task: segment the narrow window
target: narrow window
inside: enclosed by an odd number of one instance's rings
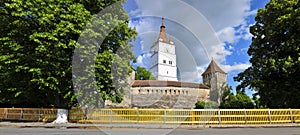
[[[172,65],[172,61],[169,61],[169,64]]]
[[[163,60],[163,63],[166,64],[166,60]]]
[[[141,91],[142,90],[138,90],[139,95]]]

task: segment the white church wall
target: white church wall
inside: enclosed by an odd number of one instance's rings
[[[175,66],[171,67],[173,66],[164,65],[160,65],[158,69],[159,77],[158,81],[159,80],[166,80],[173,81],[177,81],[177,70]]]

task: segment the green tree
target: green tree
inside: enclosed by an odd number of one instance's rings
[[[91,63],[83,57],[76,58],[82,60],[82,65],[91,64],[96,77],[92,77],[91,72],[87,71],[89,77],[80,79],[90,83],[91,79],[96,82],[96,90],[89,93],[97,93],[98,97],[93,97],[91,101],[94,101],[110,99],[114,102],[121,102],[123,91],[115,88],[117,84],[113,84],[112,79],[119,80],[125,78],[130,67],[130,62],[134,57],[131,50],[129,40],[137,35],[134,29],[128,27],[128,16],[122,6],[122,3],[117,0],[104,1],[100,0],[94,0],[90,1],[82,0],[61,0],[51,1],[38,0],[16,1],[9,0],[0,2],[0,81],[0,103],[8,106],[31,107],[54,107],[67,108],[76,104],[76,97],[82,95],[85,87],[81,89],[81,93],[75,93],[72,81],[75,77],[72,74],[72,66],[73,55],[75,47],[84,48],[87,43],[91,47],[98,48],[98,50],[91,52],[84,52],[88,54],[96,53],[94,59],[95,63]],[[113,12],[107,12],[101,16],[96,15],[101,11],[109,7],[113,8]],[[112,76],[112,70],[110,70],[116,68],[125,70],[116,70],[116,76]],[[77,41],[82,34],[85,40]],[[114,25],[113,30],[109,30],[108,25]],[[100,40],[88,40],[92,38]],[[76,90],[81,86],[75,86]],[[118,62],[123,64],[113,64]],[[117,75],[122,73],[124,76]]]
[[[251,56],[250,62],[253,65],[234,78],[235,81],[239,81],[242,83],[237,87],[244,90],[249,89],[255,90],[259,96],[260,103],[262,106],[266,106],[270,108],[300,108],[300,85],[300,37],[300,4],[299,0],[271,0],[263,9],[259,9],[255,18],[256,22],[253,26],[250,27],[250,33],[253,35],[252,42],[248,51],[249,56]]]
[[[204,109],[205,107],[205,101],[197,101],[195,104],[195,109]]]
[[[242,91],[238,90],[236,91],[236,95],[230,91],[233,88],[229,87],[228,90],[223,92],[222,101],[220,105],[220,108],[229,109],[241,109],[245,108],[249,109],[254,108],[254,104],[249,96]]]
[[[206,101],[197,101],[195,104],[195,109],[214,109],[218,108],[218,106],[216,102],[209,100],[208,101],[204,102]]]
[[[262,106],[260,103],[260,102],[259,98],[258,93],[257,93],[253,94],[253,95],[252,99],[255,105],[255,108],[258,109],[266,109],[267,107],[266,106]]]
[[[155,80],[156,79],[152,74],[152,73],[145,68],[138,66],[137,65],[136,71],[135,80]]]

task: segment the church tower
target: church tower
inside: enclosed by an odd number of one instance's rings
[[[166,28],[164,24],[164,18],[162,18],[162,23],[160,27],[160,31],[159,36],[157,41],[155,38],[154,43],[151,47],[151,53],[152,51],[151,60],[151,65],[150,70],[157,80],[174,81],[178,81],[177,78],[177,71],[176,60],[175,45],[171,38],[168,39],[167,36],[166,32]]]
[[[226,75],[227,75],[217,64],[214,60],[212,60],[207,68],[202,74],[203,82],[205,85],[210,87],[210,100],[217,102],[219,104],[221,103],[222,89],[225,85],[226,87]]]

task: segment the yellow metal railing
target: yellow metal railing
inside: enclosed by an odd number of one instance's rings
[[[152,109],[130,108],[117,108],[109,109],[105,108],[91,109],[82,109],[80,108],[76,109],[69,109],[69,122],[90,123],[97,123],[110,124],[121,123],[144,124],[175,124],[190,125],[213,124],[266,124],[289,123],[300,123],[300,109]],[[12,120],[35,121],[40,121],[49,122],[54,121],[56,117],[57,109],[37,108],[0,108],[0,120]]]
[[[53,109],[45,108],[0,108],[0,120],[8,120],[25,121],[42,121],[47,122],[54,121],[56,118],[57,113],[57,109],[51,108]]]

